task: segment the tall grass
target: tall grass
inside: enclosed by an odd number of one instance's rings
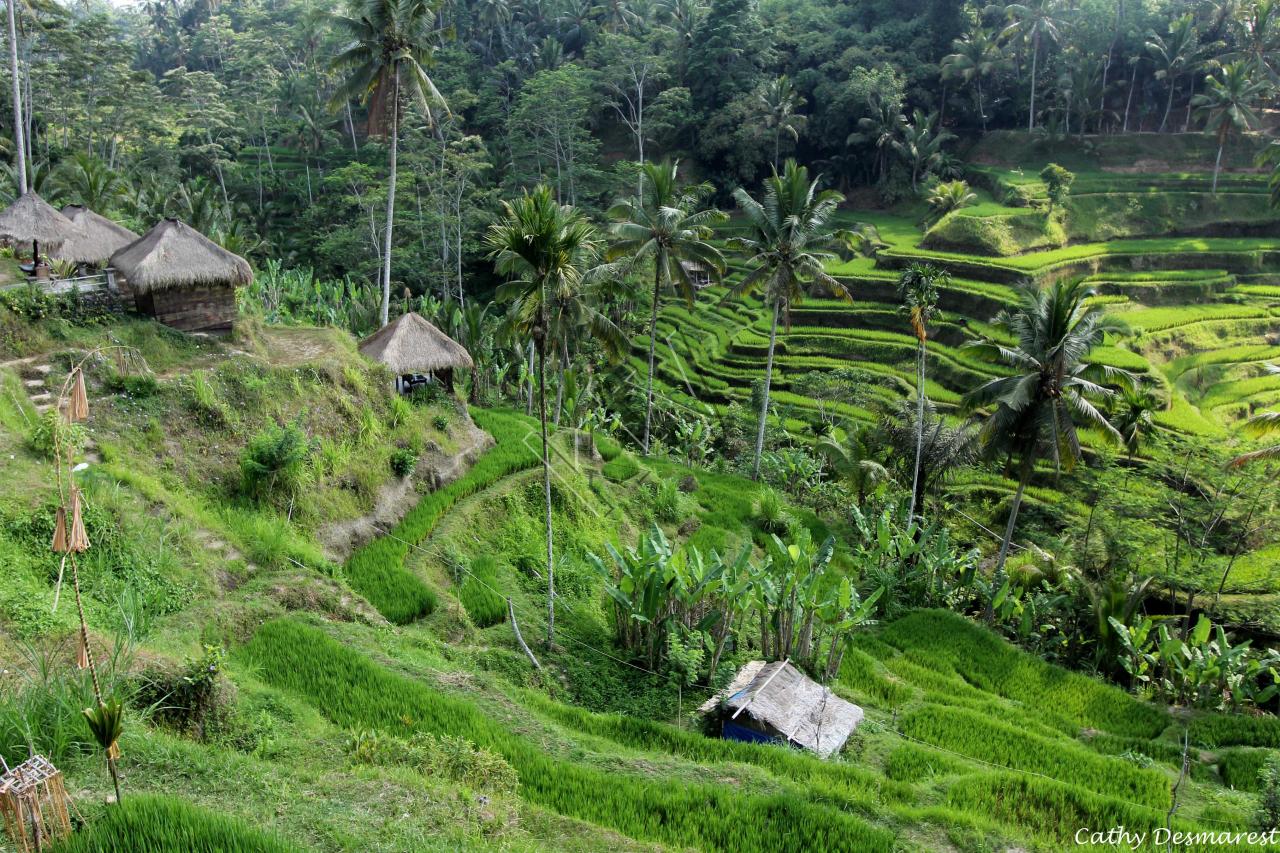
[[[352,727],[370,727],[405,737],[419,731],[464,738],[479,747],[502,755],[519,773],[521,797],[559,813],[615,829],[634,838],[708,850],[741,853],[806,849],[834,851],[890,851],[895,843],[891,835],[843,812],[783,795],[755,795],[724,787],[666,779],[652,779],[606,771],[546,755],[539,746],[512,732],[510,727],[485,717],[469,702],[444,694],[378,666],[314,628],[286,618],[265,624],[243,650],[271,684],[303,694],[336,724]]]
[[[152,795],[130,795],[74,834],[66,841],[51,848],[52,853],[302,853],[303,848],[236,818],[209,811],[177,798]]]
[[[1002,767],[1041,774],[1095,792],[1157,808],[1167,808],[1170,798],[1169,782],[1161,772],[1143,769],[1122,760],[1100,755],[1073,741],[1041,737],[967,709],[927,705],[910,712],[901,719],[900,728],[906,735],[933,745]]]
[[[946,611],[932,610],[915,612],[886,627],[881,639],[901,649],[922,652],[917,661],[953,671],[973,686],[1012,699],[1079,726],[1100,729],[1117,735],[1148,738],[1157,736],[1171,721],[1166,711],[1134,699],[1120,689],[1042,661],[1018,649],[991,632],[958,615]]]
[[[392,623],[405,624],[433,612],[438,602],[435,593],[420,579],[404,566],[411,549],[428,537],[444,513],[460,500],[490,486],[502,478],[536,465],[540,459],[540,442],[533,421],[522,416],[504,412],[473,410],[472,417],[496,439],[497,446],[488,452],[462,477],[423,498],[388,535],[377,538],[352,554],[345,566],[347,582]]]

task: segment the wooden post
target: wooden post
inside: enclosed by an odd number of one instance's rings
[[[541,670],[541,666],[531,650],[523,639],[517,623],[514,607],[510,597],[508,597],[507,602],[510,620],[517,643],[528,657],[536,669]]]

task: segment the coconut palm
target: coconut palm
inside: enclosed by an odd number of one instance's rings
[[[780,141],[784,134],[797,141],[807,122],[807,117],[799,112],[807,103],[806,99],[798,92],[790,79],[785,74],[764,83],[756,97],[757,101],[764,114],[765,128],[773,130],[773,154],[772,165],[776,171],[780,154]]]
[[[431,31],[435,21],[434,6],[425,0],[353,0],[352,15],[335,17],[338,28],[344,32],[349,41],[333,61],[334,68],[347,73],[333,97],[334,105],[343,109],[353,98],[368,104],[370,134],[387,138],[389,175],[383,241],[381,322],[385,325],[389,318],[392,244],[397,174],[397,156],[402,96],[407,93],[430,120],[432,105],[447,109],[445,100],[425,71],[432,58]]]
[[[1280,83],[1280,75],[1276,72],[1280,64],[1280,0],[1257,0],[1249,5],[1236,20],[1233,40],[1237,47],[1223,58],[1228,61],[1245,60],[1253,65],[1256,73],[1266,79],[1273,86]]]
[[[829,434],[820,437],[814,447],[828,463],[834,476],[853,490],[859,508],[865,503],[867,497],[881,484],[891,479],[888,470],[880,459],[872,442],[872,430],[864,426],[850,423],[844,425],[843,435]]]
[[[882,96],[874,89],[868,97],[869,115],[858,120],[858,130],[848,136],[847,144],[871,144],[876,148],[878,180],[884,181],[887,175],[888,165],[888,154],[905,126],[905,118],[901,113],[901,105],[897,102]]]
[[[18,56],[16,16],[16,0],[7,0],[7,15],[10,69],[12,88],[12,102],[14,117],[15,151],[18,181],[18,196],[26,195],[28,189],[27,178],[26,147],[24,136],[24,122],[21,91],[21,79]]]
[[[912,184],[913,191],[918,191],[920,177],[934,169],[940,162],[942,147],[946,142],[954,138],[952,134],[937,127],[938,117],[937,112],[925,113],[918,109],[913,112],[913,120],[901,126],[899,136],[891,142],[894,149],[911,168]]]
[[[921,411],[908,400],[902,400],[879,421],[878,432],[889,449],[889,458],[896,461],[904,480],[907,472],[902,460],[911,459],[914,470],[913,505],[923,507],[925,496],[960,471],[976,462],[979,455],[979,436],[975,423],[967,420],[955,425],[949,424],[929,400]],[[919,456],[915,456],[917,447],[922,448]]]
[[[1193,16],[1188,13],[1172,21],[1167,36],[1151,35],[1146,43],[1145,48],[1155,67],[1155,79],[1164,81],[1168,89],[1166,104],[1158,132],[1163,132],[1167,124],[1179,77],[1194,65],[1199,51],[1199,36],[1196,30]]]
[[[729,295],[733,296],[761,290],[772,320],[752,476],[758,480],[769,402],[769,396],[779,320],[784,318],[789,329],[789,307],[802,300],[809,285],[818,284],[834,295],[847,300],[851,298],[846,287],[825,271],[823,263],[835,257],[827,248],[835,243],[837,236],[827,225],[844,196],[832,190],[819,190],[819,179],[810,180],[807,169],[788,159],[781,175],[775,173],[765,180],[763,199],[759,202],[741,188],[734,190],[734,197],[746,220],[748,236],[734,238],[730,243],[747,257],[750,271],[735,284]]]
[[[1245,431],[1257,437],[1280,435],[1280,411],[1271,411],[1257,414],[1246,421]],[[1280,459],[1280,444],[1276,444],[1237,457],[1232,461],[1231,466],[1240,466],[1254,461]],[[1276,375],[1280,375],[1280,364],[1266,366],[1267,371]]]
[[[916,497],[919,490],[921,461],[923,453],[924,425],[924,414],[926,402],[925,379],[928,328],[937,312],[938,284],[947,285],[950,281],[949,273],[930,264],[915,262],[902,272],[898,284],[898,291],[903,307],[918,343],[917,360],[916,393],[917,398],[915,456],[908,519],[915,518]]]
[[[1034,130],[1038,61],[1042,41],[1058,42],[1061,25],[1057,0],[1029,0],[1025,3],[1011,3],[1003,8],[1009,21],[1000,34],[1003,40],[1019,39],[1030,43],[1031,51],[1030,86],[1030,102],[1028,116],[1028,131]]]
[[[977,195],[970,191],[969,185],[963,179],[936,183],[930,190],[926,200],[930,210],[927,223],[931,224],[937,222],[951,212],[973,205],[977,200]]]
[[[70,202],[83,205],[105,215],[114,209],[129,189],[126,179],[97,158],[79,151],[60,165],[52,177],[61,197]]]
[[[1266,84],[1254,77],[1254,65],[1243,60],[1236,60],[1223,67],[1217,74],[1206,76],[1205,91],[1191,99],[1199,112],[1204,118],[1206,131],[1216,134],[1218,145],[1213,175],[1212,192],[1216,194],[1223,150],[1230,135],[1235,132],[1245,132],[1259,124],[1260,118],[1254,107],[1267,91]]]
[[[996,582],[999,586],[1024,494],[1038,460],[1048,454],[1056,471],[1071,468],[1081,455],[1078,425],[1095,428],[1119,443],[1122,436],[1093,401],[1111,399],[1115,394],[1101,382],[1135,382],[1132,373],[1088,362],[1089,351],[1102,343],[1107,332],[1121,332],[1124,324],[1085,302],[1094,292],[1079,281],[1061,281],[1040,290],[1032,286],[1022,289],[1017,309],[1000,313],[993,324],[1013,336],[1012,345],[989,339],[969,341],[964,347],[1012,369],[1014,374],[985,382],[963,398],[967,409],[991,409],[981,432],[987,451],[1011,462],[1018,460],[1018,481],[996,565]]]
[[[557,344],[552,337],[552,309],[583,289],[600,254],[601,245],[591,224],[575,208],[558,205],[550,188],[541,185],[516,200],[504,202],[502,217],[487,230],[486,241],[497,272],[510,280],[498,289],[498,300],[510,303],[509,314],[512,325],[531,341],[537,354],[537,375],[541,429],[548,592],[547,644],[554,641],[554,553],[551,510],[551,486],[546,397],[546,352]],[[587,319],[598,324],[602,317],[596,313]]]
[[[977,28],[971,33],[954,41],[952,47],[955,52],[944,57],[941,64],[943,80],[958,80],[965,84],[975,84],[976,102],[983,132],[987,129],[983,84],[984,79],[997,73],[1007,61],[999,45],[988,30]]]
[[[692,304],[696,289],[686,264],[695,264],[705,269],[713,279],[719,279],[725,271],[725,258],[711,242],[711,224],[727,217],[715,208],[700,208],[700,203],[712,190],[708,184],[682,188],[678,176],[678,163],[646,164],[641,166],[643,197],[619,202],[608,213],[616,221],[611,230],[616,240],[607,253],[611,259],[627,258],[632,266],[651,259],[654,266],[653,294],[650,317],[645,419],[642,447],[645,456],[649,452],[651,432],[657,320],[662,294],[674,284],[687,301]]]

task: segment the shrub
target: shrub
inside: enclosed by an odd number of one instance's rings
[[[443,432],[447,432],[449,427],[449,420],[447,416],[443,414],[437,414],[432,419],[432,426],[438,431]]]
[[[639,466],[631,455],[624,452],[604,464],[601,470],[605,478],[613,482],[624,482],[639,473]]]
[[[219,646],[206,645],[201,655],[188,661],[184,667],[175,671],[159,665],[152,666],[140,673],[135,699],[139,707],[152,709],[153,719],[204,741],[228,721],[232,706],[231,689],[221,674],[226,652]]]
[[[593,438],[596,448],[603,460],[607,462],[616,459],[622,451],[621,445],[616,440],[609,436],[601,433],[596,433]]]
[[[414,767],[434,778],[442,777],[480,790],[499,793],[514,793],[518,786],[518,777],[514,769],[499,755],[476,747],[464,738],[445,735],[439,737],[419,732],[406,739],[369,730],[356,733],[348,744],[348,751],[355,761],[383,766],[400,764]]]
[[[87,441],[87,434],[83,425],[78,422],[68,422],[54,407],[46,411],[32,428],[28,441],[29,445],[34,452],[48,459],[53,459],[59,448],[64,455],[69,451],[73,457],[83,451]]]
[[[63,842],[50,848],[53,853],[154,853],[300,853],[304,849],[234,817],[209,811],[173,797],[131,794]]]
[[[148,373],[139,373],[129,374],[110,371],[105,375],[104,384],[108,390],[136,398],[143,398],[151,396],[158,392],[159,385],[155,377]]]
[[[767,488],[762,490],[753,508],[753,512],[756,523],[764,532],[780,535],[785,534],[790,529],[792,521],[785,510],[780,496],[773,489]]]
[[[244,650],[269,681],[307,696],[332,722],[342,726],[367,727],[406,738],[420,732],[456,737],[503,757],[518,773],[521,797],[544,808],[611,828],[634,838],[714,851],[788,851],[802,848],[869,853],[894,849],[894,836],[847,813],[788,794],[751,794],[732,788],[668,778],[660,780],[603,769],[553,756],[539,745],[513,732],[510,726],[485,717],[474,704],[385,669],[316,629],[285,618],[264,624]]]
[[[470,617],[477,627],[486,628],[502,622],[507,616],[506,600],[497,592],[500,582],[497,576],[497,562],[492,556],[483,556],[472,562],[469,573],[464,578],[459,588],[459,598]]]
[[[685,516],[683,505],[682,495],[678,487],[678,482],[671,479],[666,479],[657,484],[653,491],[652,506],[654,517],[660,521],[672,523],[682,520]]]
[[[405,447],[394,450],[390,457],[390,466],[393,473],[402,478],[410,476],[414,472],[418,459],[417,453],[412,448]]]
[[[245,493],[255,501],[272,500],[295,497],[302,487],[305,473],[305,463],[310,450],[308,439],[298,426],[292,424],[285,426],[272,425],[252,438],[241,457],[242,485]]]

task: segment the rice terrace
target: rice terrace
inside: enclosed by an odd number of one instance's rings
[[[1243,851],[1280,849],[1280,3],[1275,0],[450,0],[43,0],[6,3],[0,134],[0,853],[391,853],[432,850],[1045,853],[1068,850]]]

